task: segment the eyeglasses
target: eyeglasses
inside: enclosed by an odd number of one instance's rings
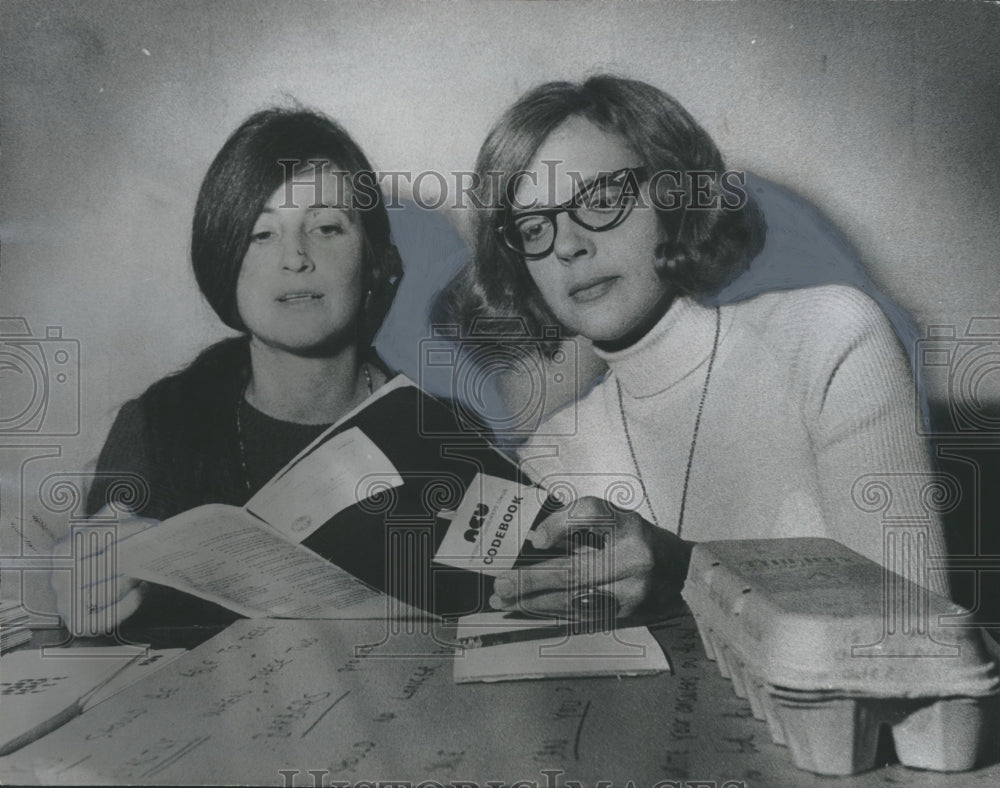
[[[646,178],[644,168],[625,168],[598,179],[582,189],[568,202],[548,209],[509,214],[503,224],[496,228],[506,246],[513,251],[527,259],[541,259],[553,251],[556,235],[556,217],[565,211],[577,225],[592,231],[601,232],[610,230],[624,222],[635,206],[639,183]]]

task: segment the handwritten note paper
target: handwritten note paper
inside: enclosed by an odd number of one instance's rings
[[[719,786],[830,786],[830,781],[795,769],[785,749],[771,743],[765,724],[753,719],[748,705],[705,659],[692,621],[655,631],[674,667],[674,675],[457,685],[451,679],[454,646],[443,634],[392,632],[379,622],[242,620],[152,676],[116,695],[42,740],[0,760],[0,781],[45,784],[260,784],[312,786],[318,772],[321,785],[434,780],[442,784],[531,781],[540,788],[605,783],[650,788],[666,781],[714,780]],[[896,782],[910,786],[996,786],[997,769],[947,776],[894,767],[877,773],[836,780],[839,788]]]
[[[54,729],[81,711],[85,703],[136,660],[137,652],[110,648],[99,654],[84,654],[82,650],[57,650],[44,654],[36,648],[5,655],[0,660],[0,753],[12,752],[46,732]]]

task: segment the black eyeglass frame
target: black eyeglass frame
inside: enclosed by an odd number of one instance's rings
[[[630,175],[635,178],[636,185],[645,181],[647,171],[645,167],[640,166],[620,169],[595,180],[575,194],[569,201],[550,208],[522,212],[515,215],[508,212],[503,222],[495,228],[501,240],[509,250],[528,260],[540,259],[550,255],[554,247],[557,234],[557,227],[555,219],[560,213],[566,212],[574,223],[592,232],[605,232],[619,226],[628,218],[636,204],[635,196],[630,194],[622,196],[618,214],[606,224],[594,225],[585,221],[577,215],[577,211],[585,207],[582,202],[597,189],[609,183],[614,183],[619,180],[624,181]],[[528,253],[508,237],[508,229],[512,227],[513,221],[532,217],[543,217],[552,225],[552,237],[548,248],[543,252]]]

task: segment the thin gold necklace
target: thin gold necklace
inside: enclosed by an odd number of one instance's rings
[[[676,534],[680,537],[683,525],[689,484],[697,439],[712,372],[717,353],[720,336],[721,322],[720,308],[715,308],[715,331],[712,349],[698,406],[688,457],[684,480]],[[621,384],[616,375],[616,381],[619,409],[629,451],[644,499],[647,503],[655,526],[660,526],[642,475],[634,448],[624,407]]]
[[[236,412],[236,426],[240,460],[244,482],[248,495],[251,491],[251,486],[248,468],[246,451],[243,436],[241,413],[243,407],[246,400],[246,395],[249,385],[249,380],[242,389],[237,403]],[[367,386],[368,396],[373,395],[373,386],[372,377],[367,362],[363,362],[361,368],[366,381]]]

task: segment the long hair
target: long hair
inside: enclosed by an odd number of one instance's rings
[[[495,229],[505,220],[513,179],[530,165],[538,149],[555,129],[572,117],[580,117],[623,139],[649,173],[673,171],[685,177],[687,173],[706,172],[721,176],[725,170],[724,160],[710,137],[677,101],[651,84],[607,75],[597,75],[582,83],[550,82],[530,90],[503,114],[483,143],[476,164],[476,213],[473,220],[474,260],[444,292],[435,316],[467,323],[479,316],[520,317],[536,337],[545,326],[558,324],[532,280],[522,257],[504,245]],[[715,207],[693,209],[670,209],[661,201],[653,201],[666,241],[657,252],[659,276],[680,292],[702,298],[712,294],[742,271],[763,246],[764,224],[749,194],[738,206],[729,206],[722,197],[719,177],[715,177],[702,201]]]
[[[355,207],[359,210],[364,241],[367,297],[362,318],[361,339],[366,345],[372,340],[389,309],[402,272],[400,258],[390,239],[389,219],[372,167],[362,150],[338,123],[318,112],[305,108],[273,108],[258,111],[243,122],[227,140],[208,169],[197,199],[192,228],[191,261],[201,291],[223,322],[239,331],[247,331],[237,310],[236,285],[253,226],[273,192],[296,175],[296,167],[317,161],[332,162],[355,186]]]

